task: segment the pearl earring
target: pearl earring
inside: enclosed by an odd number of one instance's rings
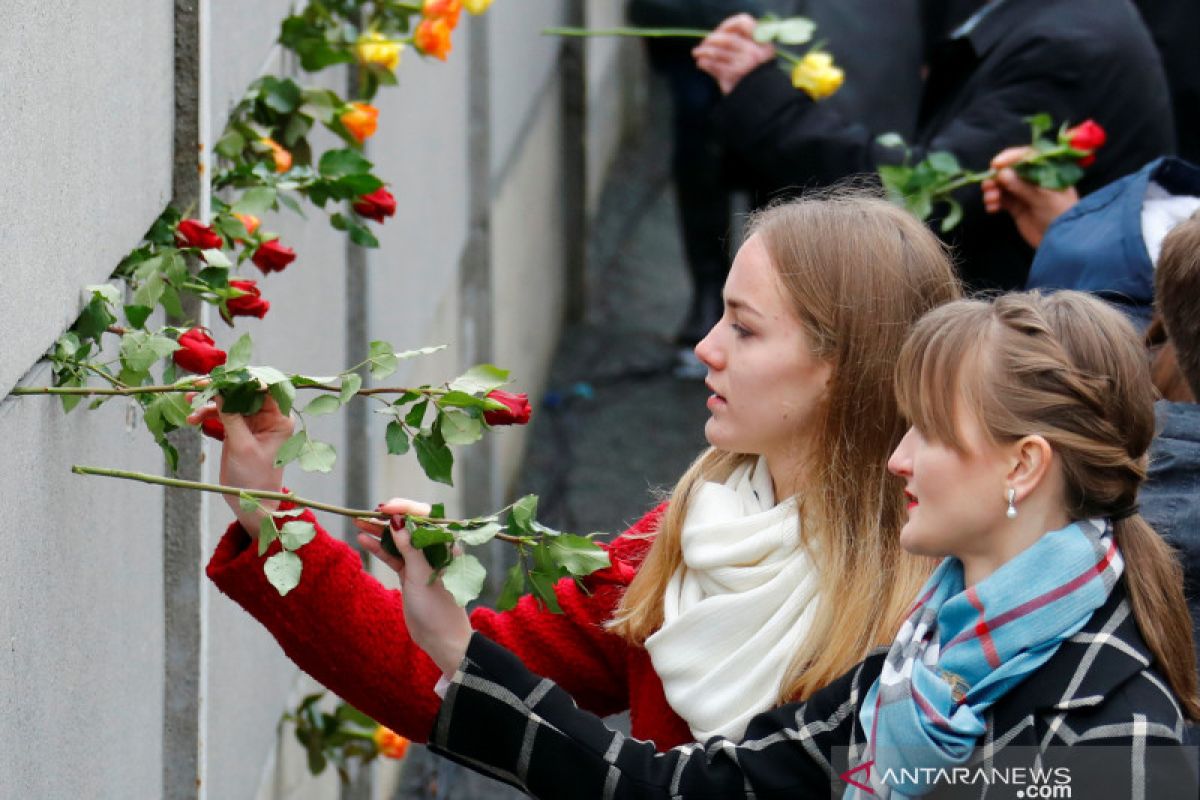
[[[1015,519],[1017,516],[1017,510],[1015,504],[1016,490],[1011,487],[1007,491],[1007,496],[1008,506],[1006,512],[1006,517],[1009,519]]]

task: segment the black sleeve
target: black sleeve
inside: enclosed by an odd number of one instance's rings
[[[754,717],[740,745],[719,737],[659,754],[651,743],[631,739],[606,727],[601,719],[578,709],[569,696],[550,681],[531,674],[517,658],[482,635],[476,634],[443,702],[429,740],[433,750],[464,765],[515,785],[536,797],[607,798],[828,798],[831,790],[831,763],[835,746],[850,744],[857,720],[857,686],[879,670],[879,658],[863,663],[804,703],[790,704]]]

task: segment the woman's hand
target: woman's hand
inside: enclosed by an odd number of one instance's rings
[[[1061,190],[1046,189],[1025,181],[1019,177],[1011,167],[1031,152],[1031,147],[1007,148],[992,159],[991,167],[997,170],[996,178],[983,181],[981,185],[985,207],[988,213],[1008,212],[1013,218],[1022,237],[1033,247],[1038,247],[1046,231],[1055,219],[1078,202],[1079,196],[1074,187]]]
[[[280,448],[294,432],[294,420],[289,416],[284,416],[270,393],[265,393],[263,405],[260,411],[252,415],[228,414],[221,412],[222,398],[217,397],[188,416],[188,424],[199,425],[207,418],[219,418],[225,432],[221,456],[220,481],[224,485],[263,491],[282,491],[284,469],[275,467],[274,461]],[[261,511],[248,512],[242,509],[236,496],[225,495],[225,499],[242,525],[251,536],[257,536],[260,522],[263,516]],[[263,500],[262,505],[269,510],[274,510],[279,502]]]
[[[401,581],[405,621],[412,640],[426,652],[446,676],[453,675],[465,657],[472,630],[466,610],[460,607],[439,580],[433,580],[433,571],[422,552],[413,548],[409,533],[403,526],[403,517],[398,514],[392,518],[393,539],[401,555],[399,559],[385,552],[379,539],[373,535],[359,534],[358,540],[362,546],[397,572]],[[417,507],[424,507],[424,514],[428,514],[428,506],[410,501],[393,500],[384,506],[391,508],[399,504],[409,504],[415,514]]]
[[[757,22],[751,15],[743,13],[728,18],[712,33],[704,39],[692,52],[698,67],[714,78],[723,94],[729,94],[744,77],[759,66],[773,60],[776,54],[773,46],[755,41],[753,35]]]

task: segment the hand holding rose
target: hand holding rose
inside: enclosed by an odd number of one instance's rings
[[[283,488],[283,469],[275,466],[276,455],[285,441],[293,435],[294,421],[288,416],[283,415],[273,397],[266,392],[261,410],[251,415],[221,413],[222,401],[220,397],[196,410],[188,418],[189,424],[204,426],[215,431],[214,421],[219,422],[224,433],[220,471],[220,484],[247,489],[278,492]],[[252,536],[256,537],[263,514],[259,511],[245,511],[236,496],[225,495],[225,499],[243,527]],[[271,510],[279,504],[263,500],[263,506]]]
[[[988,213],[1008,212],[1012,217],[1022,237],[1033,247],[1038,247],[1046,231],[1054,220],[1077,203],[1080,197],[1073,186],[1060,190],[1044,188],[1023,180],[1012,167],[1032,154],[1032,148],[1025,146],[1006,149],[993,158],[990,166],[997,172],[994,178],[984,180],[981,185],[985,207]]]
[[[755,41],[754,36],[757,20],[749,14],[742,13],[728,18],[692,51],[699,68],[714,78],[723,94],[729,94],[744,77],[758,67],[775,59],[776,52],[773,46]]]

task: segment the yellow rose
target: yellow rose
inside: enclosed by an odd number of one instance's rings
[[[463,5],[470,14],[474,15],[478,15],[487,11],[493,0],[464,0]]]
[[[791,76],[793,86],[804,91],[814,100],[821,100],[834,94],[841,86],[844,80],[844,71],[834,65],[832,56],[828,52],[816,51],[806,54],[794,68]]]
[[[359,38],[354,47],[355,56],[361,64],[378,65],[390,70],[395,70],[399,63],[401,51],[403,46],[401,42],[393,41],[379,33],[374,32],[365,34]]]

